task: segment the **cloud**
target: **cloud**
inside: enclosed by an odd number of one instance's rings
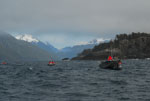
[[[29,30],[33,31],[40,30],[66,30],[98,32],[105,32],[125,31],[149,31],[148,27],[150,20],[150,1],[148,0],[124,0],[126,1],[120,0],[67,0],[12,0],[14,1],[6,0],[1,0],[0,3],[0,14],[1,12],[0,23],[1,21],[0,28],[1,28],[5,30],[18,31],[24,31]]]
[[[141,32],[150,32],[149,25],[150,27],[150,1],[148,0],[0,0],[0,29],[6,31],[10,32],[29,33],[40,35],[38,34],[44,34],[52,36],[53,32],[57,32],[57,35],[60,31],[64,36],[71,36],[69,37],[78,36],[93,36],[97,37],[106,36],[111,36],[116,33],[122,33],[126,32],[126,33],[135,31],[136,32],[140,31]]]

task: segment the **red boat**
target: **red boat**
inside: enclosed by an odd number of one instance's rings
[[[4,65],[8,64],[5,62],[0,63],[3,65]]]
[[[49,57],[51,58],[51,61],[49,61],[48,66],[54,66],[55,64],[55,63],[52,58],[53,57]]]
[[[55,64],[55,62],[53,61],[49,61],[48,66],[54,66]]]
[[[101,64],[99,66],[104,69],[118,70],[119,70],[123,69],[121,67],[122,62],[119,60],[113,60],[111,56],[109,56],[107,61],[101,62]]]

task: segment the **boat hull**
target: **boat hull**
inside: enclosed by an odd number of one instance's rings
[[[48,64],[48,66],[54,66],[56,64]]]
[[[117,70],[121,70],[122,69],[121,66],[118,61],[104,61],[106,62],[102,62],[99,66],[100,66],[100,68],[106,69]]]

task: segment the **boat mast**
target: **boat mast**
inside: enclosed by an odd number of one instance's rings
[[[51,61],[53,61],[52,57],[50,56]]]
[[[110,56],[112,56],[112,39],[110,42]]]

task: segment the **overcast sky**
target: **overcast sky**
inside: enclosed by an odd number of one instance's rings
[[[51,43],[58,48],[60,48],[78,43],[80,41],[88,41],[94,38],[110,38],[116,36],[114,35],[119,33],[142,32],[150,32],[150,0],[0,0],[0,29],[7,32],[12,33],[25,34],[23,33],[31,34],[37,37],[42,40],[47,41]]]

